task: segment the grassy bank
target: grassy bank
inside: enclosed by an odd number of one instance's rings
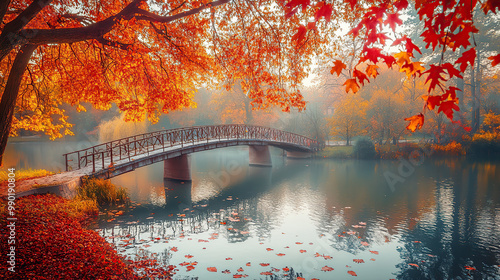
[[[376,154],[375,158],[382,159],[390,159],[407,158],[410,156],[418,156],[418,152],[424,152],[426,156],[435,158],[440,157],[460,157],[465,155],[465,148],[460,143],[452,142],[445,145],[417,143],[401,143],[397,145],[388,144],[380,145],[375,143],[375,150]],[[354,151],[354,146],[336,146],[332,147],[324,147],[326,148],[318,153],[317,158],[346,159],[355,158]]]
[[[322,151],[318,152],[317,157],[321,158],[325,158],[344,159],[353,158],[353,146],[336,146],[332,147],[325,147]]]
[[[16,169],[15,172],[16,177],[16,181],[34,178],[37,178],[46,176],[54,174],[53,172],[42,169]],[[8,176],[9,172],[6,170],[0,170],[0,183],[7,181],[9,177]]]

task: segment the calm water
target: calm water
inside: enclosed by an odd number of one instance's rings
[[[306,279],[350,279],[349,271],[357,275],[356,279],[500,279],[500,162],[471,162],[455,160],[424,160],[423,164],[409,168],[398,161],[310,160],[292,161],[280,156],[279,150],[273,150],[273,168],[248,167],[248,150],[244,147],[238,147],[191,154],[193,182],[187,183],[163,180],[163,164],[157,164],[114,178],[113,182],[127,188],[135,204],[121,216],[103,215],[99,223],[100,233],[117,246],[119,253],[132,257],[152,254],[160,260],[177,266],[176,279],[233,279],[233,274],[248,275],[248,279],[272,279],[263,273],[274,274],[273,279],[284,279],[284,268],[291,268]],[[207,271],[208,267],[215,267],[217,272]]]

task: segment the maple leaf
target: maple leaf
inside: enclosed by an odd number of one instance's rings
[[[418,265],[413,263],[409,263],[409,265],[414,267],[419,268],[419,266]]]
[[[467,67],[467,64],[474,66],[474,62],[476,57],[476,53],[475,48],[471,48],[471,49],[461,54],[463,55],[457,59],[455,63],[456,64],[460,64],[460,71],[464,73]]]
[[[337,73],[337,74],[339,77],[343,69],[346,69],[346,65],[341,61],[339,60],[335,60],[334,63],[334,65],[331,70],[330,72],[333,76],[333,73]]]
[[[234,273],[233,278],[246,278],[249,276],[245,274],[235,274]]]
[[[475,271],[476,269],[476,268],[469,266],[468,267],[466,264],[465,269],[471,271]]]
[[[445,63],[441,65],[446,71],[450,77],[449,78],[457,77],[459,78],[463,78],[459,71],[450,63]]]
[[[490,11],[496,14],[498,9],[499,11],[500,9],[500,2],[497,0],[487,0],[487,1],[483,3],[481,7],[486,15],[489,11]]]
[[[367,76],[370,77],[376,78],[378,75],[378,71],[376,70],[380,67],[376,65],[368,65],[365,71]]]
[[[322,18],[320,17],[325,17],[326,22],[330,22],[333,9],[331,5],[332,4],[323,4],[320,9],[316,12],[315,17],[315,21],[317,21]]]
[[[487,58],[490,60],[492,60],[492,65],[493,67],[499,64],[500,62],[500,54],[495,55],[497,56],[491,56]]]
[[[410,121],[410,124],[405,128],[412,131],[413,132],[418,129],[421,129],[424,123],[424,115],[421,113],[408,118],[403,119],[406,121]]]
[[[441,112],[442,112],[451,120],[453,120],[454,109],[455,111],[459,111],[460,109],[457,105],[455,100],[449,100],[451,101],[447,101],[441,102],[441,104],[439,106],[438,113]]]
[[[399,52],[401,53],[394,54],[394,58],[396,59],[396,63],[401,67],[406,64],[412,63],[411,62],[411,58],[410,60],[411,54],[407,52]]]
[[[361,263],[365,263],[363,259],[353,259],[353,262],[360,264]]]
[[[333,271],[334,269],[333,268],[328,266],[325,266],[320,269],[323,271],[328,272],[329,271]]]
[[[355,93],[359,90],[359,86],[356,81],[356,79],[347,79],[343,85],[347,86],[346,87],[346,92],[347,94],[350,90],[354,93]]]
[[[394,32],[395,31],[396,25],[400,25],[403,23],[401,19],[400,20],[399,15],[397,12],[393,14],[389,14],[388,13],[387,18],[384,22],[384,24],[388,24],[391,28]]]
[[[353,276],[357,276],[357,274],[353,271],[347,271],[347,273]]]
[[[374,63],[377,63],[379,59],[379,57],[383,56],[381,53],[381,49],[379,48],[369,48],[365,47],[362,52],[366,52],[366,56],[365,54],[362,58],[363,62],[365,60],[369,60]]]
[[[306,253],[307,251],[302,249],[298,252],[302,253]]]
[[[408,6],[408,1],[406,0],[399,0],[397,1],[393,4],[397,9],[399,11],[407,8]]]
[[[285,256],[285,254],[283,253],[279,253],[275,255],[279,256]]]
[[[294,9],[296,7],[301,5],[303,10],[305,10],[310,4],[310,0],[290,0],[285,6],[289,8],[290,9]]]
[[[215,267],[207,267],[207,270],[210,272],[217,272],[217,268]]]
[[[294,41],[298,44],[299,44],[304,40],[307,33],[307,29],[305,26],[301,25],[300,25],[297,30],[297,31],[292,37],[292,41]]]
[[[357,1],[358,0],[348,0],[350,4],[352,10],[353,9],[354,10],[355,5],[356,7]]]
[[[425,82],[426,83],[430,81],[430,86],[429,84],[428,92],[430,92],[435,89],[436,86],[439,86],[442,90],[442,84],[440,80],[445,80],[441,74],[445,74],[444,69],[442,66],[438,66],[430,64],[430,69],[424,72],[424,74],[427,73],[429,74]]]
[[[433,110],[436,106],[439,106],[442,100],[442,96],[437,96],[425,95],[421,97],[424,99],[429,110]]]
[[[364,85],[364,80],[368,81],[369,83],[369,80],[366,75],[362,72],[356,69],[354,69],[353,74],[354,77],[358,79],[361,84]]]

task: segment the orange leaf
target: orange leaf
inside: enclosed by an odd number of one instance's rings
[[[487,58],[490,60],[492,60],[492,65],[493,67],[499,64],[500,62],[500,54],[495,55],[497,56],[491,56]]]
[[[376,65],[368,65],[366,69],[366,71],[365,71],[367,76],[370,77],[376,78],[378,75],[378,71],[376,70],[380,67]]]
[[[339,77],[343,69],[346,69],[346,65],[341,61],[340,60],[336,60],[335,62],[334,60],[334,65],[330,71],[333,76],[333,73],[337,73],[337,74]]]
[[[406,127],[407,129],[412,131],[413,132],[418,129],[421,129],[424,123],[424,116],[421,112],[420,114],[412,116],[413,117],[406,118],[403,120],[410,121],[410,124]]]
[[[467,270],[474,271],[476,270],[476,268],[469,266],[465,266],[466,271]]]
[[[357,274],[353,271],[347,271],[347,273],[353,276],[357,276]]]
[[[355,262],[359,264],[361,263],[365,263],[363,259],[353,259],[353,262]]]
[[[377,251],[370,251],[372,250],[368,251],[373,254],[379,255],[378,254],[380,253]]]
[[[306,253],[307,251],[306,250],[302,250],[301,248],[300,253]]]
[[[321,270],[326,272],[329,271],[333,271],[334,269],[333,268],[328,266],[325,266],[321,268]]]
[[[357,93],[355,92],[359,91],[359,86],[356,81],[356,79],[347,79],[345,83],[343,85],[347,86],[346,87],[346,93],[350,92],[349,91],[350,89],[353,93]]]
[[[260,263],[261,266],[266,267],[264,266],[268,266],[271,264],[267,263]]]
[[[413,263],[409,263],[409,265],[414,267],[419,268],[419,266],[418,265]]]
[[[217,272],[217,271],[216,267],[209,267],[206,269],[210,272]]]

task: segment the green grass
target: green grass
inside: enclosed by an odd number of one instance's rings
[[[54,174],[55,173],[42,169],[16,169],[15,172],[15,177],[16,181],[24,179],[42,177]],[[8,170],[1,170],[0,173],[0,182],[3,182],[8,180],[8,174],[9,174]]]
[[[83,200],[92,200],[96,202],[99,206],[105,206],[130,203],[130,200],[127,191],[123,188],[117,186],[113,184],[108,180],[99,179],[93,178],[84,178],[82,184],[77,191],[77,198]]]
[[[322,158],[332,158],[343,159],[352,158],[353,156],[353,146],[336,146],[334,147],[326,147],[321,151],[317,154],[317,157]]]

